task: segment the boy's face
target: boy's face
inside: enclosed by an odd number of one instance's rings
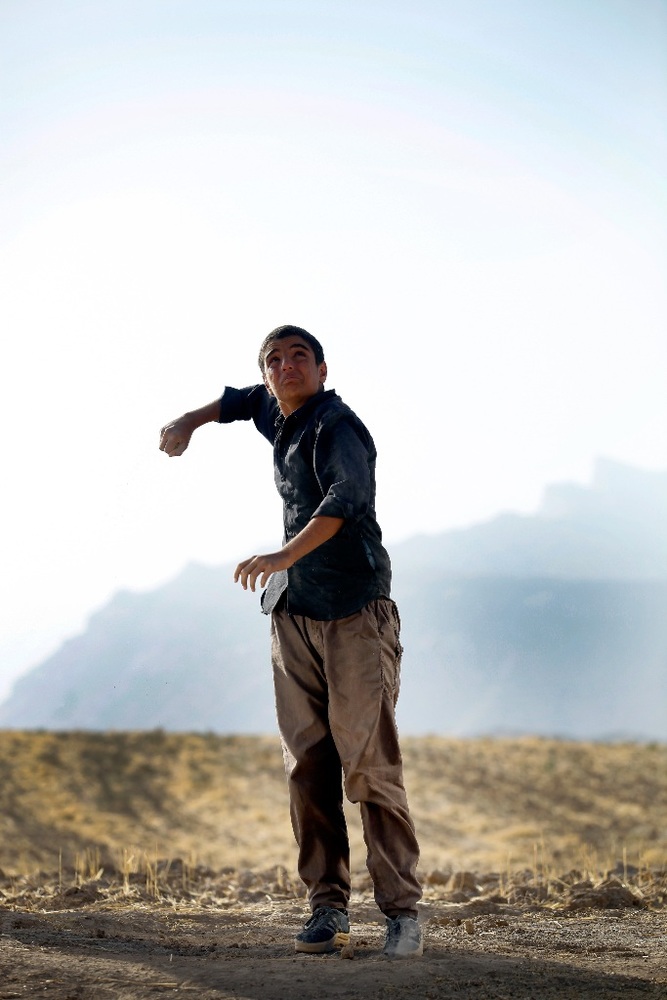
[[[283,414],[287,415],[298,408],[319,391],[326,379],[327,371],[325,363],[317,364],[313,350],[303,339],[295,334],[269,343],[264,354],[264,383],[269,393],[275,397]]]

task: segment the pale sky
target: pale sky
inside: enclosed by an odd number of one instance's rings
[[[409,4],[366,0],[0,0],[0,320],[4,355],[0,375],[4,459],[0,694],[121,588],[146,588],[167,580],[191,560],[230,564],[281,541],[280,509],[272,480],[270,449],[249,425],[202,428],[184,458],[169,460],[156,449],[161,423],[218,396],[223,386],[257,381],[256,349],[266,332],[285,322],[307,327],[325,343],[330,382],[367,423],[378,445],[378,512],[387,543],[478,522],[505,510],[535,512],[546,484],[566,480],[588,484],[598,455],[646,468],[667,468],[666,210],[667,3],[655,0],[414,0]]]

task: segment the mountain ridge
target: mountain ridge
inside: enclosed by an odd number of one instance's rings
[[[590,488],[561,484],[545,490],[545,502],[535,516],[503,514],[486,523],[430,537],[420,536],[392,548],[394,592],[403,620],[404,661],[398,724],[409,734],[444,733],[460,736],[499,732],[587,738],[622,737],[667,740],[667,532],[662,511],[667,508],[667,473],[647,473],[602,460]],[[191,564],[167,584],[145,593],[120,592],[90,618],[87,628],[18,681],[0,708],[1,728],[202,730],[223,733],[262,733],[275,729],[267,620],[259,611],[258,602],[230,583],[232,566],[212,567]]]

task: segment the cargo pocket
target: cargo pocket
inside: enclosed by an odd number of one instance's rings
[[[388,598],[379,598],[376,603],[378,625],[381,643],[381,659],[383,686],[392,699],[395,706],[398,697],[400,688],[401,666],[403,650],[400,639],[400,630],[401,624],[398,609],[394,601]]]

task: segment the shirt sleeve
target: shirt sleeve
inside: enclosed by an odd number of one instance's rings
[[[219,423],[229,423],[239,420],[253,420],[257,428],[267,439],[273,443],[276,433],[275,423],[278,412],[276,401],[267,391],[264,385],[260,384],[239,389],[228,386],[224,388],[220,401]]]
[[[358,521],[366,515],[373,503],[373,479],[372,470],[375,459],[375,450],[372,440],[363,425],[355,423],[344,416],[334,422],[327,422],[319,429],[314,446],[314,469],[324,498],[312,515],[342,518],[349,521]]]

